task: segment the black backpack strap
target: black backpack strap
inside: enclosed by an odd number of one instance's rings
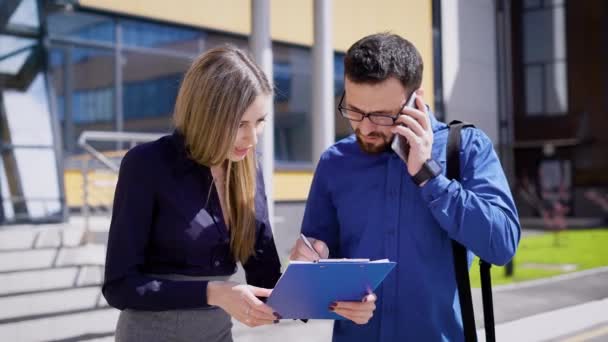
[[[493,301],[491,283],[491,277],[490,272],[491,264],[487,262],[480,259],[480,271],[482,292],[482,296],[484,315],[484,326],[486,338],[486,342],[495,342],[495,325],[493,311]]]
[[[456,241],[452,239],[454,265],[457,282],[465,337],[465,341],[477,341],[474,314],[470,284],[467,255],[467,249]],[[495,342],[495,331],[493,311],[493,300],[492,295],[490,270],[491,264],[480,259],[480,270],[484,316],[484,325],[486,341]],[[460,180],[460,164],[461,130],[465,127],[474,127],[474,125],[455,120],[449,123],[449,131],[447,149],[447,176],[449,179]]]
[[[477,341],[474,314],[470,284],[467,254],[467,250],[458,242],[452,239],[452,244],[454,267],[457,282],[459,299],[464,332],[465,337],[465,341]],[[458,121],[453,121],[449,123],[449,133],[446,153],[447,157],[447,178],[456,180],[460,180],[460,159],[461,131],[465,123]]]

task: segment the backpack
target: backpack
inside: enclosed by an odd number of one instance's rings
[[[477,341],[474,314],[471,291],[467,255],[467,251],[465,247],[455,240],[452,240],[454,267],[456,277],[464,331],[465,341]],[[448,123],[449,131],[446,154],[447,156],[447,178],[460,181],[460,164],[461,130],[465,127],[475,127],[474,125],[456,120]],[[491,264],[480,259],[480,267],[482,295],[486,341],[491,342],[495,342],[495,332],[492,295],[490,271]]]

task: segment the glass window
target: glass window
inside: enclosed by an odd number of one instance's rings
[[[522,13],[523,21],[523,52],[524,74],[526,93],[526,111],[528,115],[563,115],[568,112],[567,85],[565,21],[565,14],[563,1],[552,1],[546,0],[542,2],[538,1],[533,6],[529,4],[533,1],[527,1]]]
[[[541,6],[542,4],[542,0],[524,0],[524,8],[537,8]]]
[[[37,1],[35,0],[22,0],[15,11],[11,16],[8,23],[8,27],[15,29],[24,28],[39,29],[39,19]]]
[[[540,66],[528,66],[525,73],[526,75],[526,81],[525,85],[526,93],[526,112],[530,115],[537,115],[541,113],[543,107],[542,103],[543,95],[542,97],[543,68]]]
[[[345,53],[334,53],[334,95],[338,98],[338,102],[344,88],[344,61]]]
[[[539,62],[556,59],[565,59],[565,17],[563,7],[556,7],[541,10],[525,12],[523,17],[524,33],[524,60],[526,63]]]
[[[32,219],[39,219],[51,216],[61,216],[61,206],[57,167],[54,149],[50,147],[46,149],[38,148],[15,148],[14,153],[18,170],[20,176],[23,195],[23,202],[27,208],[27,218]],[[14,201],[19,203],[19,198]],[[40,176],[44,173],[44,177]]]
[[[545,81],[546,87],[546,101],[545,105],[548,113],[565,113],[568,107],[567,88],[566,62],[558,62],[556,63],[546,65]]]
[[[14,220],[15,214],[15,209],[13,205],[11,190],[9,187],[9,182],[6,174],[13,173],[12,168],[6,166],[4,160],[7,158],[3,156],[3,158],[0,158],[0,193],[2,200],[2,222],[10,221]]]
[[[338,113],[337,108],[339,101],[344,90],[344,61],[345,53],[335,53],[334,58],[334,107],[335,131],[336,141],[340,140],[352,134],[352,129],[348,120],[346,120]]]
[[[75,124],[83,126],[100,124],[101,123],[112,123],[108,128],[114,128],[113,92],[114,86],[114,57],[111,51],[101,49],[85,48],[74,48],[69,51],[71,56],[70,61],[70,66],[73,70],[71,75],[73,85],[71,91],[72,107],[72,117]]]
[[[289,63],[283,62],[273,62],[273,74],[275,90],[275,96],[277,101],[289,101],[291,93],[291,67]]]
[[[83,130],[115,130],[114,77],[114,52],[111,50],[69,46],[55,46],[50,50],[49,59],[49,72],[56,97],[58,116],[61,124],[64,149],[69,153],[78,151],[77,140]]]
[[[3,198],[4,220],[21,220],[38,219],[61,215],[61,191],[59,187],[56,156],[53,146],[53,134],[48,99],[48,92],[43,73],[38,73],[26,90],[4,90],[2,93],[7,130],[2,133],[2,143],[11,146],[2,153],[2,183],[3,187],[2,194]]]
[[[553,39],[548,39],[551,35],[553,18],[551,10],[540,10],[536,11],[529,11],[523,15],[524,35],[524,60],[526,63],[543,61],[551,58],[554,52]]]
[[[311,124],[311,105],[312,101],[311,90],[312,85],[311,80],[311,49],[277,44],[273,44],[273,56],[276,75],[275,80],[278,84],[279,92],[287,95],[278,94],[275,99],[274,108],[274,120],[275,158],[278,162],[301,162],[310,163],[312,158],[311,141],[312,137]]]
[[[182,77],[190,65],[191,59],[163,56],[131,51],[123,53],[123,112],[125,123],[123,128],[127,131],[138,131],[158,133],[164,133],[171,131],[171,117]]]
[[[247,37],[241,37],[233,35],[224,34],[220,33],[208,32],[206,35],[206,39],[202,42],[201,51],[205,51],[209,49],[227,44],[233,45],[241,49],[249,51],[249,43]]]
[[[10,140],[12,144],[19,145],[45,145],[51,147],[53,143],[51,119],[44,78],[43,74],[39,74],[25,93],[14,91],[7,91],[4,98],[7,118],[7,122],[10,133]]]
[[[36,45],[36,40],[27,38],[16,37],[7,35],[0,35],[0,74],[5,74],[16,75],[20,71]]]
[[[197,53],[204,44],[205,35],[202,31],[194,29],[160,24],[149,22],[133,20],[121,20],[120,23],[122,31],[122,42],[124,46],[142,47],[166,49],[168,50]]]
[[[108,17],[93,14],[78,12],[70,12],[58,11],[48,15],[47,18],[49,34],[53,37],[58,37],[79,39],[111,43],[115,42],[115,23],[113,19]]]

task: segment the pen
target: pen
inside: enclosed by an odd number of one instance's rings
[[[301,233],[301,238],[307,247],[315,253],[319,258],[319,259],[321,258],[317,251],[316,251],[310,243],[310,242],[306,237],[305,235]]]

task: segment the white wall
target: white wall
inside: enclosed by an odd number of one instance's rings
[[[497,90],[496,49],[495,5],[493,0],[441,0],[443,84],[445,106],[446,122],[456,119],[473,123],[490,137],[496,146],[498,142],[498,113]]]

